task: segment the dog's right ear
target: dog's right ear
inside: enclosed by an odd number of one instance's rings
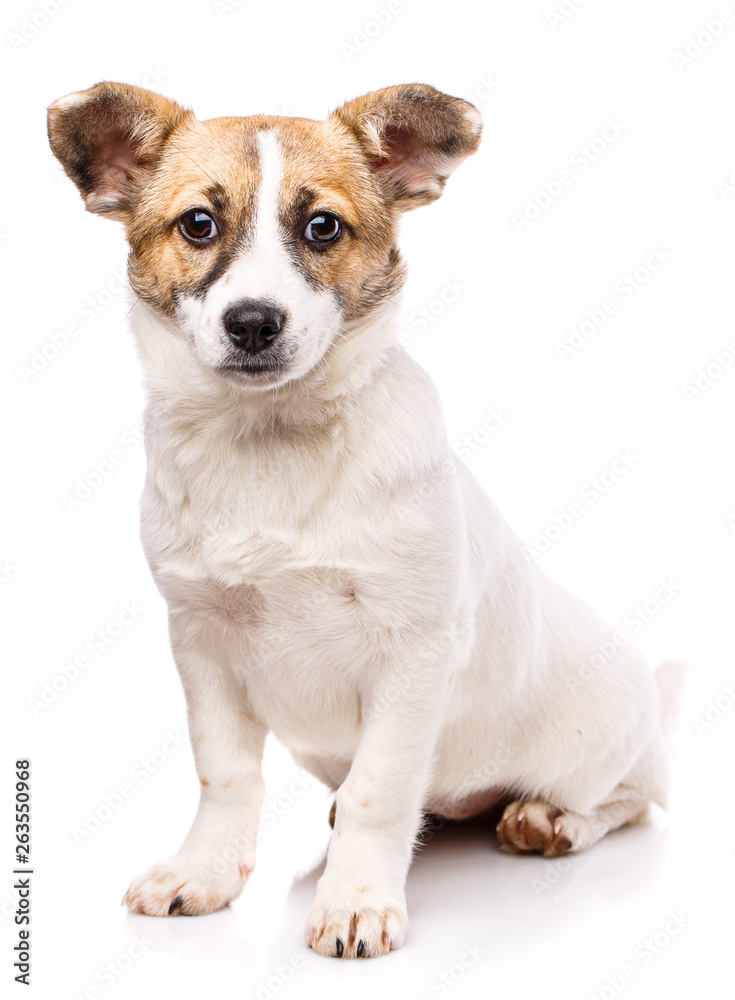
[[[188,118],[193,118],[192,113],[170,100],[147,90],[126,84],[103,82],[87,90],[65,96],[53,103],[48,110],[48,131],[51,148],[69,176],[77,185],[89,211],[123,221],[127,219],[141,189],[157,162],[166,140],[175,128]]]

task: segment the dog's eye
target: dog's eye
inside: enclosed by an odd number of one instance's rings
[[[341,235],[342,229],[342,224],[340,219],[332,213],[321,213],[313,217],[308,223],[304,232],[305,239],[310,242],[324,244],[333,242]]]
[[[218,230],[215,222],[209,214],[200,209],[191,209],[183,214],[179,220],[179,226],[182,233],[188,240],[197,243],[210,240],[218,235]]]

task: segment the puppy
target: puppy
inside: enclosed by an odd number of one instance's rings
[[[378,956],[403,945],[407,928],[404,884],[423,813],[462,819],[508,802],[496,833],[504,850],[554,856],[587,848],[610,830],[643,817],[649,802],[665,805],[667,770],[665,732],[675,699],[677,670],[670,666],[653,673],[630,643],[619,646],[605,619],[543,575],[447,442],[437,392],[422,368],[397,344],[394,301],[406,275],[396,241],[400,213],[437,200],[450,173],[479,147],[482,120],[473,105],[420,84],[384,88],[347,103],[323,121],[265,116],[200,121],[173,101],[135,86],[104,82],[56,101],[49,109],[50,145],[91,211],[124,223],[129,244],[129,279],[138,300],[132,318],[147,383],[146,440],[148,471],[142,502],[142,540],[154,577],[169,606],[171,644],[186,695],[201,796],[196,818],[179,852],[134,879],[123,901],[133,911],[156,916],[213,913],[237,897],[252,871],[264,785],[260,766],[267,732],[273,732],[301,765],[336,792],[336,815],[327,861],[306,926],[305,942],[319,954],[346,958]]]

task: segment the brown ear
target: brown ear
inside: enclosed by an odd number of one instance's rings
[[[78,186],[89,211],[124,220],[132,207],[148,173],[155,165],[166,140],[175,127],[192,113],[170,100],[144,89],[119,83],[102,82],[87,90],[71,94],[56,101],[48,108],[48,131],[51,148],[69,176]]]
[[[350,129],[366,151],[370,165],[380,180],[386,194],[400,210],[408,210],[434,201],[441,195],[446,179],[463,160],[478,149],[483,122],[479,112],[471,103],[444,94],[427,85],[411,84],[380,89],[347,103],[332,114]]]

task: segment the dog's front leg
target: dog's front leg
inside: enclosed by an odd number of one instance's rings
[[[408,924],[405,900],[405,882],[419,825],[445,698],[446,680],[442,666],[423,660],[415,671],[409,662],[384,683],[364,711],[363,732],[350,772],[337,793],[335,822],[325,870],[306,924],[305,943],[324,956],[355,958],[379,956],[403,945]]]
[[[250,713],[246,692],[219,657],[211,654],[202,638],[188,636],[185,622],[170,619],[173,650],[187,698],[190,735],[201,785],[200,803],[193,825],[177,854],[151,867],[132,882],[123,900],[133,911],[153,915],[200,915],[218,910],[238,896],[254,866],[257,833],[264,792],[261,764],[267,728]]]

